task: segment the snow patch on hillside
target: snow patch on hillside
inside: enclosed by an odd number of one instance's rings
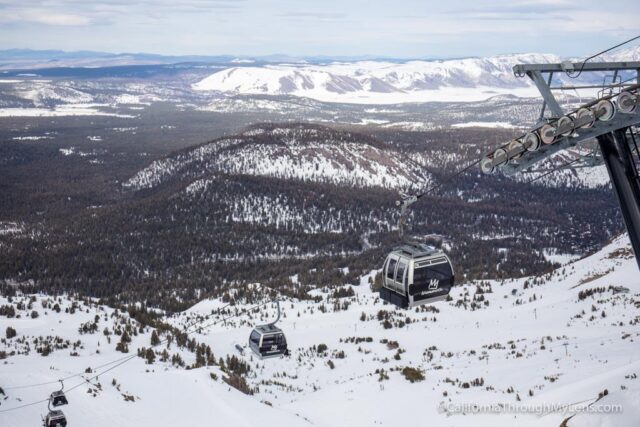
[[[579,156],[584,156],[590,153],[583,150],[577,150],[574,152],[560,152],[541,162],[536,167],[531,173],[514,175],[514,179],[521,182],[527,182],[533,180],[533,185],[540,185],[550,187],[596,188],[610,185],[610,180],[608,172],[604,164],[593,166],[577,168],[567,168],[550,171],[574,160]],[[535,170],[540,170],[540,172],[535,172]]]
[[[107,116],[123,118],[135,118],[136,116],[125,114],[109,112],[101,109],[101,107],[108,107],[102,104],[60,104],[53,108],[0,108],[0,117],[51,117],[74,116]]]
[[[203,175],[207,172],[221,172],[229,174],[244,174],[361,187],[378,187],[404,189],[427,184],[431,178],[417,165],[407,164],[407,159],[397,152],[378,148],[369,144],[342,138],[328,137],[312,128],[281,127],[268,130],[253,129],[237,138],[228,138],[212,142],[194,149],[154,162],[139,172],[123,184],[125,188],[138,189],[152,188],[165,181],[182,173]],[[197,167],[197,172],[185,172]],[[257,135],[262,139],[254,139]]]
[[[495,128],[510,129],[515,128],[512,123],[504,122],[481,122],[475,121],[477,122],[472,122],[460,123],[452,124],[451,127],[456,128],[471,128],[476,127],[491,128]]]

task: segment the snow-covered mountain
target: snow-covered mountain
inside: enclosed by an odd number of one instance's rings
[[[153,162],[124,183],[124,187],[138,190],[154,187],[166,181],[178,178],[196,181],[186,189],[190,192],[196,191],[206,185],[206,177],[212,173],[253,175],[359,187],[369,187],[373,186],[396,189],[406,189],[414,186],[427,184],[430,179],[428,174],[419,166],[397,152],[390,150],[375,140],[321,126],[294,124],[277,125],[257,125],[238,135],[213,141],[175,154]]]
[[[247,426],[349,425],[460,426],[635,426],[640,415],[640,353],[636,350],[640,332],[640,289],[637,266],[626,238],[619,238],[594,255],[567,263],[546,276],[466,284],[453,288],[451,300],[416,310],[401,310],[382,303],[368,287],[375,270],[339,292],[321,287],[309,292],[315,299],[281,298],[282,319],[279,324],[286,333],[292,356],[260,361],[245,347],[252,326],[275,319],[275,303],[222,322],[222,318],[255,305],[240,294],[268,300],[269,291],[258,284],[227,291],[226,302],[219,298],[205,299],[186,311],[162,318],[179,330],[193,331],[187,343],[173,333],[157,330],[159,344],[149,353],[155,330],[131,318],[129,313],[100,305],[96,301],[38,295],[0,297],[0,331],[12,330],[0,343],[0,426],[22,427],[37,425],[48,407],[42,400],[59,387],[55,380],[64,376],[69,406],[62,407],[71,425],[111,426],[202,425],[212,424]],[[494,412],[476,413],[461,406],[468,403],[494,405]],[[127,354],[116,351],[117,344],[126,343]],[[120,366],[114,362],[130,355],[134,357]],[[246,396],[228,383],[254,394]],[[495,413],[496,406],[511,412]],[[290,286],[297,286],[297,278],[292,276]],[[3,412],[33,402],[38,404]],[[237,351],[236,344],[244,348],[244,355]],[[230,298],[236,305],[224,307]]]
[[[471,101],[484,99],[501,94],[514,94],[522,96],[536,96],[535,91],[526,80],[514,78],[512,71],[513,64],[520,63],[557,62],[559,58],[554,55],[534,54],[525,54],[440,61],[411,61],[402,63],[371,61],[351,63],[333,63],[325,65],[305,65],[293,64],[269,65],[262,67],[232,67],[216,73],[193,85],[195,90],[243,94],[293,95],[332,102],[385,103],[442,101]]]
[[[286,64],[246,67],[233,67],[217,72],[194,84],[193,89],[201,91],[214,91],[231,94],[246,94],[291,95],[311,98],[328,102],[375,104],[442,101],[476,101],[486,99],[496,95],[507,94],[525,97],[539,96],[529,79],[514,77],[512,69],[514,65],[532,63],[556,63],[562,60],[558,55],[530,53],[488,57],[430,61],[389,62],[382,61],[338,62],[323,64]],[[640,47],[633,47],[603,56],[596,60],[633,60],[640,56]]]

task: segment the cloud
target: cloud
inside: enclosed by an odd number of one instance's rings
[[[24,19],[31,22],[40,23],[51,25],[64,26],[81,26],[90,24],[91,20],[84,16],[70,14],[66,14],[45,12],[34,11],[26,14]]]
[[[475,8],[471,8],[470,12],[503,14],[512,15],[529,15],[533,14],[540,15],[545,15],[554,14],[558,12],[564,12],[575,11],[577,7],[566,1],[560,0],[540,0],[536,1],[520,1],[504,4],[505,3],[491,5],[487,5]]]
[[[326,0],[319,1],[279,0],[0,0],[0,39],[16,47],[108,50],[112,51],[131,50],[170,53],[207,53],[258,54],[281,52],[297,55],[326,54],[347,55],[368,54],[411,57],[448,57],[518,51],[550,51],[575,55],[589,52],[637,32],[637,18],[640,8],[639,0],[616,0],[616,9],[599,0],[447,0],[443,2],[424,0]]]
[[[571,13],[576,12],[576,7],[566,0],[545,0],[527,1],[497,2],[490,2],[480,5],[476,5],[469,7],[452,9],[444,13],[447,15],[454,15],[459,18],[482,21],[531,21],[554,20],[567,20],[571,19]]]
[[[84,26],[95,24],[114,23],[118,17],[127,16],[133,16],[148,17],[153,15],[165,18],[174,16],[178,14],[201,14],[211,11],[237,10],[245,4],[247,0],[118,0],[0,0],[0,7],[3,11],[0,17],[0,23],[34,23],[55,26]]]
[[[0,16],[0,22],[7,23],[14,23],[18,22],[42,24],[56,26],[85,26],[91,24],[91,19],[88,17],[76,14],[66,13],[52,13],[51,11],[39,9],[22,9],[18,10],[10,10]]]
[[[348,15],[344,13],[318,12],[289,12],[278,15],[278,16],[288,18],[311,18],[321,20],[341,20],[346,19]]]

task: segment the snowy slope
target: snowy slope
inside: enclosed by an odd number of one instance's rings
[[[283,407],[298,411],[321,426],[345,421],[351,425],[424,425],[424,419],[415,415],[417,407],[431,425],[513,425],[513,417],[444,415],[438,413],[439,404],[472,402],[489,403],[517,403],[516,394],[527,404],[552,403],[567,404],[586,400],[590,402],[605,388],[613,392],[623,386],[635,394],[621,393],[633,401],[640,385],[626,377],[640,370],[640,354],[636,352],[639,333],[637,303],[640,290],[636,261],[629,255],[626,240],[619,239],[600,253],[562,268],[543,283],[533,284],[531,279],[491,284],[492,293],[476,295],[476,286],[457,287],[452,303],[435,305],[439,313],[411,313],[391,309],[394,319],[413,318],[412,323],[402,328],[383,329],[376,316],[380,310],[391,310],[375,300],[365,285],[358,287],[350,309],[333,313],[329,305],[327,314],[319,313],[317,304],[284,304],[286,317],[282,322],[296,357],[306,351],[306,356],[292,369],[289,359],[275,360],[265,364],[256,381],[271,377],[303,391],[287,393],[282,387],[274,387],[272,402],[279,401]],[[518,416],[518,425],[559,425],[565,415],[548,413],[542,420],[536,415]],[[410,385],[394,368],[413,366],[425,370],[426,381]],[[211,332],[223,348],[233,352],[232,344],[241,341],[236,332],[215,328]],[[610,286],[628,286],[632,293],[613,295],[610,290],[579,301],[579,291]],[[345,359],[317,355],[309,348],[320,343],[328,344],[329,354],[344,350]],[[379,342],[383,339],[395,340],[406,351],[397,362],[393,358],[396,351]],[[470,309],[472,301],[481,298],[490,302],[487,308],[479,302],[476,311],[455,306],[458,300],[464,300]],[[372,337],[372,341],[358,344],[339,342],[349,337]],[[465,389],[460,384],[478,378],[484,379],[484,386]],[[209,313],[212,303],[203,302],[191,310],[197,313]],[[379,383],[375,369],[387,370],[391,379]],[[282,380],[280,373],[284,371],[299,378]],[[246,336],[251,329],[245,324],[239,326]],[[427,348],[437,346],[430,361]],[[326,366],[330,358],[335,364],[335,369]],[[358,320],[363,312],[368,316],[365,322]],[[260,390],[267,397],[269,390]],[[565,356],[565,341],[569,355]],[[576,318],[584,310],[586,314]]]
[[[259,361],[248,353],[239,357],[252,366],[246,382],[259,390],[252,396],[245,396],[220,381],[222,374],[218,366],[185,370],[157,360],[152,366],[137,358],[99,378],[102,387],[83,385],[69,394],[71,404],[64,409],[73,425],[111,426],[116,425],[277,425],[432,426],[559,426],[568,416],[567,426],[636,425],[640,403],[640,355],[637,342],[640,337],[640,285],[637,267],[626,238],[619,238],[598,253],[563,266],[546,277],[456,286],[451,301],[414,311],[397,310],[380,302],[368,288],[366,275],[352,297],[333,299],[330,292],[320,289],[311,292],[322,299],[318,302],[283,298],[281,327],[287,332],[291,357]],[[63,298],[61,314],[41,308],[39,295],[31,308],[18,309],[21,319],[0,316],[0,331],[13,326],[19,335],[0,344],[0,351],[24,351],[25,345],[16,342],[25,336],[32,345],[29,355],[9,355],[0,367],[0,385],[6,393],[0,410],[44,398],[56,385],[13,390],[9,387],[52,380],[123,356],[114,351],[115,335],[110,345],[101,331],[127,322],[127,315],[115,316],[113,310],[95,305],[79,307],[73,315],[63,312],[72,302]],[[244,345],[252,326],[275,318],[275,304],[205,329],[193,335],[196,340],[210,345],[217,358],[237,354],[235,344]],[[534,405],[548,404],[571,405],[560,412],[464,415],[453,412],[463,403]],[[184,327],[222,318],[224,302],[210,298],[167,320]],[[75,358],[68,356],[72,349],[58,350],[45,357],[35,353],[34,337],[56,335],[74,342],[81,339]],[[43,403],[0,415],[1,426],[34,426],[47,406]],[[623,413],[576,414],[578,405],[624,404]],[[78,335],[78,327],[98,314],[100,318],[98,333]],[[426,379],[411,384],[400,372],[406,366],[422,370]],[[133,338],[130,349],[149,345],[149,328]],[[194,355],[173,345],[169,352],[181,352],[189,364]],[[17,305],[21,298],[0,298],[0,305]],[[228,314],[255,304],[240,301]],[[36,320],[27,316],[33,308],[41,314]],[[615,293],[611,286],[628,288],[629,292]],[[66,383],[67,388],[83,381],[75,378]],[[329,348],[323,353],[316,350],[321,343]],[[134,402],[124,400],[124,396],[135,396]],[[606,388],[608,394],[594,403]],[[383,325],[385,316],[390,321],[387,329]]]
[[[88,385],[67,393],[71,405],[61,408],[69,418],[70,425],[98,426],[209,425],[212,419],[222,425],[256,426],[284,421],[288,425],[306,425],[299,418],[282,410],[273,409],[253,399],[246,399],[244,395],[221,381],[212,381],[210,373],[222,375],[219,369],[209,367],[196,370],[172,369],[170,364],[151,366],[138,357],[101,376]],[[42,308],[41,301],[53,301],[45,296],[38,296],[32,307],[27,309],[19,318],[0,317],[0,324],[3,334],[9,324],[19,332],[17,336],[0,344],[0,351],[17,352],[6,359],[0,370],[0,385],[8,397],[2,396],[0,411],[21,402],[44,399],[51,391],[61,388],[57,384],[12,390],[11,386],[45,382],[117,360],[128,355],[113,351],[118,337],[112,334],[114,344],[110,345],[102,332],[104,328],[112,329],[129,321],[127,315],[120,316],[112,309],[62,298],[53,302],[47,310]],[[26,409],[0,414],[0,426],[31,426],[40,424],[40,414],[46,412],[46,403]],[[40,346],[34,340],[54,336],[70,340],[70,348],[55,350],[45,358],[34,351]],[[78,327],[94,320],[95,316],[100,316],[99,329],[95,334],[78,334]],[[131,349],[150,345],[150,330],[132,337]],[[79,376],[65,381],[65,389],[84,383],[83,379]],[[170,353],[181,353],[188,364],[193,361],[193,354],[175,349]],[[57,301],[62,311],[58,314],[50,308]],[[36,319],[30,319],[31,310],[37,310],[41,316]],[[77,312],[71,314],[64,312],[75,304]],[[110,365],[85,376],[104,371],[115,365]],[[8,303],[7,299],[0,297],[0,307]],[[30,342],[20,342],[27,336]]]

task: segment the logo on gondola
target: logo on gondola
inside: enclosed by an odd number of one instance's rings
[[[437,279],[431,279],[429,282],[429,287],[428,285],[429,290],[433,290],[438,288],[439,282],[439,280]]]

